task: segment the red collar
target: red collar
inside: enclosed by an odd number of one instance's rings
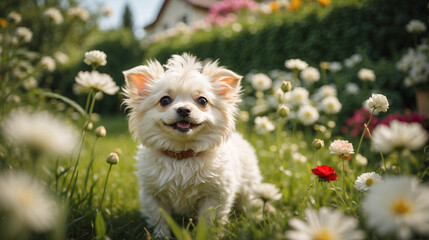
[[[197,154],[191,149],[190,150],[178,152],[168,151],[166,150],[162,151],[163,154],[169,157],[174,158],[177,160],[180,160],[191,157]]]

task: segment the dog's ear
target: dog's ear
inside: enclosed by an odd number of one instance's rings
[[[243,77],[229,70],[225,69],[219,69],[215,75],[214,74],[213,78],[218,84],[219,82],[219,87],[218,92],[220,96],[224,96],[226,97],[230,95],[238,94],[240,91],[240,82],[242,78]]]
[[[131,95],[143,97],[149,94],[149,90],[153,82],[154,78],[150,71],[149,67],[145,66],[138,66],[123,72],[124,75],[126,80],[126,88],[129,92]]]
[[[130,97],[143,98],[148,95],[155,81],[164,71],[160,63],[156,61],[154,62],[150,61],[147,66],[138,66],[123,72],[126,82],[126,86],[125,90],[127,94]]]
[[[240,82],[243,77],[227,69],[218,66],[218,62],[211,62],[206,64],[203,69],[203,74],[210,77],[212,80],[215,88],[218,94],[226,99],[234,99],[239,100],[238,96],[241,89]]]

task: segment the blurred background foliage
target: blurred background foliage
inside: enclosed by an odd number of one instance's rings
[[[73,92],[74,79],[79,70],[91,70],[81,60],[85,52],[94,49],[104,51],[108,57],[108,64],[99,70],[111,75],[119,86],[123,85],[122,71],[143,63],[148,59],[158,59],[162,64],[174,53],[189,52],[203,59],[220,59],[220,63],[244,76],[251,71],[266,72],[275,69],[285,70],[283,61],[293,58],[299,58],[307,62],[312,66],[318,67],[321,61],[341,61],[356,53],[363,55],[363,62],[359,67],[371,67],[378,78],[372,87],[376,91],[380,90],[392,99],[392,109],[415,108],[414,91],[402,91],[404,75],[395,69],[395,64],[408,47],[413,46],[413,39],[405,30],[405,25],[412,19],[419,19],[423,21],[427,18],[427,1],[423,0],[333,0],[328,6],[322,6],[315,1],[307,1],[296,11],[275,11],[270,14],[252,13],[247,10],[240,12],[236,22],[220,26],[211,26],[190,32],[185,32],[145,45],[145,40],[137,39],[132,32],[132,17],[129,8],[125,8],[123,15],[123,23],[120,29],[105,31],[98,29],[97,20],[103,13],[93,11],[88,22],[65,18],[62,25],[54,25],[45,19],[39,19],[48,7],[56,7],[65,14],[68,8],[80,5],[78,0],[49,0],[41,1],[17,0],[0,2],[0,16],[4,17],[13,10],[23,13],[23,25],[33,30],[33,39],[28,46],[30,50],[50,55],[60,50],[69,56],[69,62],[57,68],[53,74],[40,76],[41,86],[50,88],[80,102],[84,101],[83,97],[76,96]],[[97,108],[103,113],[117,114],[123,112],[120,106],[121,95],[104,97],[103,106]],[[356,75],[358,65],[355,70],[338,72],[338,77],[345,82],[358,82]],[[348,117],[360,101],[345,102],[344,110]],[[240,23],[240,31],[233,30],[236,23]]]

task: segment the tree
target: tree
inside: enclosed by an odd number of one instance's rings
[[[128,4],[126,4],[123,15],[123,20],[122,24],[124,28],[127,28],[132,30],[133,26],[133,22],[132,13],[130,9]]]

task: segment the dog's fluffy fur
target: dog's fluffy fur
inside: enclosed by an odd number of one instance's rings
[[[130,110],[129,119],[129,128],[135,138],[140,140],[142,144],[137,152],[138,175],[140,187],[141,212],[157,234],[169,236],[170,232],[166,221],[161,217],[160,208],[164,209],[167,213],[188,216],[201,216],[207,212],[221,221],[225,221],[239,195],[239,202],[245,203],[244,209],[259,203],[254,194],[261,185],[262,179],[254,150],[248,142],[239,134],[235,132],[235,116],[238,111],[237,104],[240,100],[240,81],[242,77],[231,71],[219,66],[217,62],[211,62],[204,65],[194,57],[187,54],[172,56],[164,67],[158,61],[149,61],[147,65],[133,68],[124,72],[126,83],[124,90],[126,98],[124,102]],[[193,150],[194,156],[180,160],[167,156],[163,151],[179,152]],[[179,114],[184,108],[188,114]],[[204,99],[208,102],[206,106]]]

